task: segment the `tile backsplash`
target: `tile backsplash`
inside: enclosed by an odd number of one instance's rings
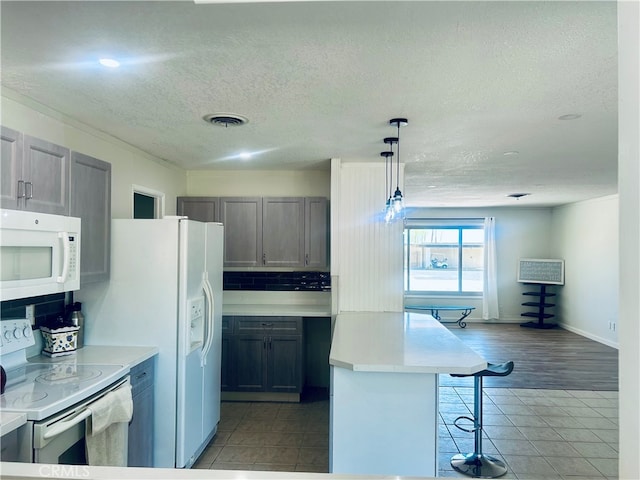
[[[56,294],[46,295],[21,299],[2,301],[0,309],[0,319],[5,320],[26,317],[26,305],[35,305],[35,323],[36,327],[49,324],[59,316],[65,314],[65,293],[58,293]]]
[[[224,290],[279,291],[330,291],[331,287],[331,278],[329,272],[315,272],[307,271],[299,272],[223,272]]]

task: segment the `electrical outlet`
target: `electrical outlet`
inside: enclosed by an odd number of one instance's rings
[[[29,319],[30,325],[34,326],[35,324],[35,305],[31,304],[33,305],[27,305],[25,308],[25,316],[28,321]]]

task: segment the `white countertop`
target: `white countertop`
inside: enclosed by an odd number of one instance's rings
[[[26,423],[27,418],[26,414],[22,413],[4,412],[0,412],[0,437],[7,434],[18,428]]]
[[[40,480],[44,477],[53,477],[73,479],[96,480],[171,480],[175,479],[240,480],[360,480],[368,479],[387,480],[397,480],[422,478],[426,479],[431,477],[414,477],[371,475],[357,475],[341,474],[294,472],[223,470],[190,469],[140,468],[96,467],[65,465],[30,464],[22,463],[2,462],[0,468],[3,480]]]
[[[260,316],[292,316],[315,317],[331,317],[331,305],[303,304],[223,304],[223,315],[237,315]]]
[[[54,358],[41,355],[30,357],[28,361],[34,363],[57,363],[61,362],[66,363],[111,365],[120,365],[133,367],[146,360],[158,354],[158,347],[138,346],[100,346],[87,345],[77,350],[75,354]]]
[[[467,346],[446,328],[428,314],[418,313],[379,313],[359,312],[339,314],[336,319],[329,361],[330,365],[355,371],[384,372],[403,372],[445,374],[451,373],[464,374],[471,374],[486,368],[487,364],[484,358]]]

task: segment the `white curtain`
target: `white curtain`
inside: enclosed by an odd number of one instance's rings
[[[482,318],[486,320],[499,318],[498,296],[497,285],[497,261],[495,235],[495,217],[486,217],[484,220],[484,238],[485,242],[484,255],[483,309]]]

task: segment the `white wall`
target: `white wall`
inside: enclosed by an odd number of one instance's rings
[[[112,196],[111,209],[113,218],[132,218],[132,185],[143,186],[165,194],[166,215],[175,215],[176,197],[186,192],[186,175],[185,171],[147,154],[138,149],[80,123],[67,118],[44,106],[35,103],[8,90],[3,87],[2,106],[2,125],[102,160],[112,164]]]
[[[640,142],[638,134],[640,130],[640,93],[638,87],[640,83],[640,2],[618,1],[619,67],[619,99],[618,103],[619,129],[619,149],[620,247],[620,311],[619,324],[620,346],[619,361],[620,387],[619,391],[620,405],[620,433],[619,478],[624,479],[638,478],[638,459],[640,455],[640,363],[640,261]]]
[[[495,217],[496,229],[496,237],[499,314],[499,322],[523,322],[522,312],[530,309],[520,306],[524,300],[522,294],[527,288],[516,281],[519,258],[549,258],[551,245],[549,231],[551,224],[551,208],[502,207],[500,208],[424,208],[412,210],[411,216],[417,218],[483,218],[489,216]],[[482,321],[482,297],[435,297],[429,296],[428,303],[465,304],[476,307],[475,311],[467,319]],[[425,300],[415,297],[409,297],[405,301],[406,305],[424,304]]]
[[[619,251],[618,212],[618,196],[614,195],[554,208],[550,233],[553,238],[552,257],[565,259],[565,285],[558,290],[556,313],[560,322],[564,328],[610,346],[617,347]],[[616,322],[616,331],[609,328],[609,322]]]
[[[267,171],[253,170],[231,171],[216,171],[194,170],[187,172],[187,195],[192,196],[315,196],[330,198],[330,172],[328,168],[324,170],[285,171]]]

